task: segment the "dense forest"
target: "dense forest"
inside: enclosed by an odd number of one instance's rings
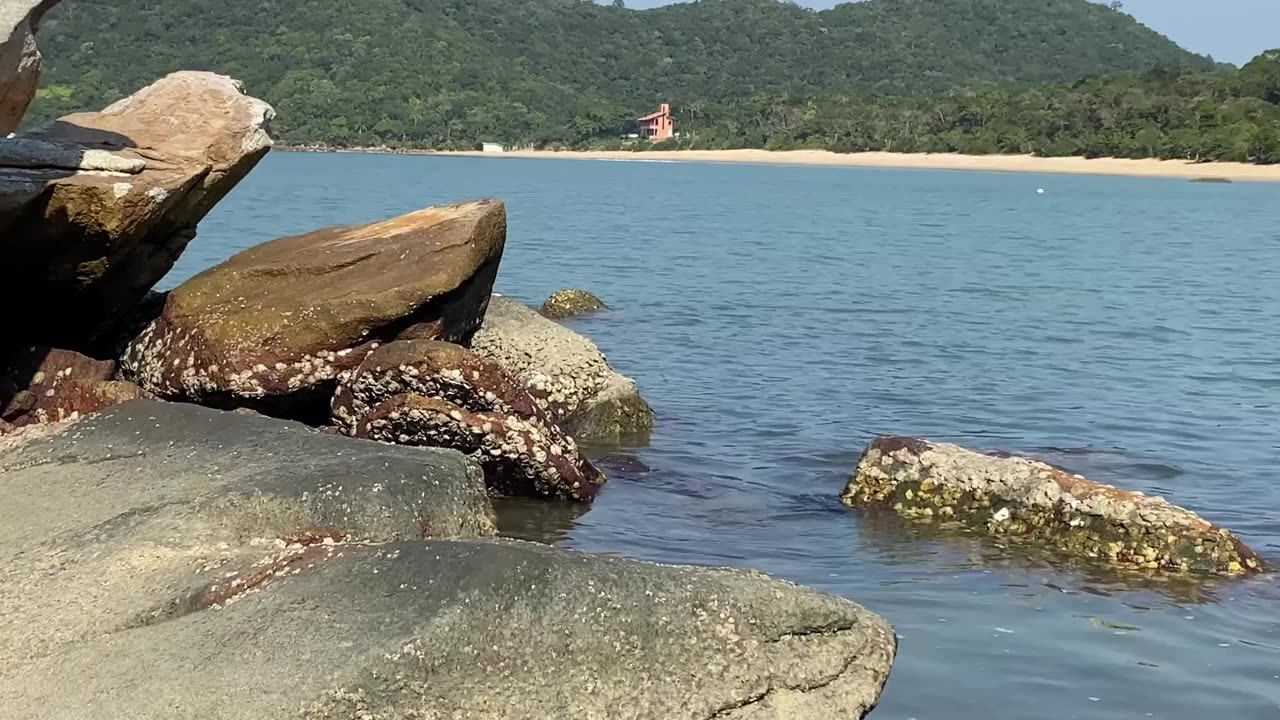
[[[1242,72],[1188,52],[1114,8],[1083,0],[872,0],[818,12],[776,0],[706,0],[643,11],[582,0],[194,0],[178,3],[145,0],[73,0],[54,8],[40,29],[47,73],[31,121],[101,106],[176,69],[210,69],[238,77],[280,111],[275,133],[287,143],[459,148],[487,139],[511,145],[590,146],[616,142],[630,119],[666,100],[677,108],[682,146],[1038,152],[1246,159],[1273,163],[1276,105],[1250,90]]]

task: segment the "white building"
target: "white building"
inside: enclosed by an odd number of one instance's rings
[[[501,153],[505,152],[505,148],[501,145],[496,143],[482,143],[482,152],[489,153]]]

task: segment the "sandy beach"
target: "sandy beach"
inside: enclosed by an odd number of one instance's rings
[[[1108,158],[1092,159],[1077,157],[1051,158],[1016,155],[911,154],[880,152],[841,154],[817,150],[775,151],[745,149],[708,151],[697,150],[636,152],[622,151],[546,151],[520,150],[501,153],[463,152],[440,152],[431,154],[502,159],[558,159],[771,164],[820,166],[1073,174],[1280,182],[1280,165],[1265,166],[1240,163],[1197,163],[1148,159],[1137,160]]]

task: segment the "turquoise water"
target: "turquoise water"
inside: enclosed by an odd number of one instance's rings
[[[618,450],[643,462],[619,466],[595,507],[575,519],[550,510],[523,517],[522,533],[556,537],[562,545],[670,562],[749,566],[850,597],[889,617],[901,636],[900,656],[876,720],[980,720],[1026,718],[1274,720],[1280,715],[1280,586],[1270,577],[1244,581],[1158,582],[1063,566],[1060,559],[974,540],[928,535],[841,507],[837,496],[871,433],[917,434],[977,447],[1030,452],[1101,481],[1159,493],[1235,530],[1274,563],[1280,557],[1280,186],[1112,178],[823,168],[275,154],[208,218],[171,282],[259,242],[332,224],[371,221],[433,204],[492,195],[507,201],[511,228],[498,289],[536,304],[560,286],[592,289],[618,309],[575,324],[599,343],[620,370],[636,378],[660,417],[648,446]]]

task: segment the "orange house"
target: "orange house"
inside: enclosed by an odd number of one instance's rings
[[[653,142],[660,142],[672,138],[674,134],[674,122],[669,103],[663,103],[657,112],[638,118],[640,137]]]

